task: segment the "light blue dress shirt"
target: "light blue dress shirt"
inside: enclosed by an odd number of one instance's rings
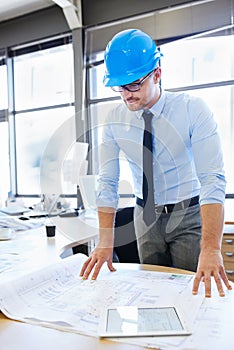
[[[209,108],[202,99],[183,93],[177,93],[162,91],[161,97],[150,110],[154,115],[152,122],[153,133],[154,177],[154,189],[155,203],[159,205],[179,202],[200,194],[200,204],[219,203],[224,203],[226,182],[223,167],[223,158],[220,140],[217,130],[217,125]],[[99,183],[97,197],[97,206],[118,207],[119,158],[120,150],[124,152],[132,170],[135,194],[138,198],[142,198],[142,183],[143,179],[142,156],[144,121],[141,115],[143,111],[130,112],[123,102],[110,112],[103,126],[103,138],[100,153]]]

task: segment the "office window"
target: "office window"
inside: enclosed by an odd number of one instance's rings
[[[68,123],[75,113],[74,102],[74,80],[73,49],[72,44],[61,40],[59,45],[57,41],[46,43],[46,48],[42,45],[32,45],[32,50],[30,47],[25,49],[24,52],[15,50],[11,55],[14,83],[13,93],[15,110],[13,110],[15,139],[15,163],[16,171],[14,179],[17,195],[25,196],[40,195],[43,193],[42,184],[41,164],[46,158],[47,172],[42,176],[47,176],[51,180],[51,184],[54,184],[56,179],[61,176],[61,183],[67,180],[67,175],[63,176],[64,169],[60,162],[61,149],[63,146],[63,140],[58,140],[56,136],[61,128]],[[76,195],[76,186],[68,181],[62,188],[62,194]],[[54,139],[56,142],[50,152],[44,153],[48,146]],[[58,175],[58,164],[59,162],[59,173]],[[75,141],[71,138],[71,143]]]
[[[73,60],[72,44],[67,44],[26,54],[14,58],[15,100],[15,107],[16,111],[41,107],[57,105],[74,102]]]
[[[226,36],[205,37],[183,40],[179,40],[169,44],[161,45],[161,50],[164,55],[161,61],[162,71],[162,85],[164,89],[179,88],[204,99],[208,104],[214,113],[214,117],[218,125],[224,155],[225,169],[227,181],[227,193],[234,193],[234,171],[232,163],[234,148],[234,112],[233,108],[234,102],[234,35],[228,35]]]
[[[222,87],[217,87],[202,89],[187,91],[196,96],[203,98],[208,104],[214,113],[214,117],[217,123],[222,145],[224,160],[224,165],[227,183],[226,193],[234,193],[234,170],[233,166],[234,148],[234,130],[233,126],[234,116],[233,112],[234,98],[234,86],[220,86]]]
[[[18,193],[26,195],[39,194],[41,193],[41,175],[40,168],[42,161],[46,161],[48,165],[48,173],[43,175],[51,179],[51,184],[53,185],[57,179],[57,177],[63,174],[63,170],[58,163],[60,160],[60,156],[63,140],[58,138],[56,134],[74,114],[74,107],[69,107],[57,108],[24,113],[16,115],[15,125],[16,127],[16,148],[17,170],[17,179]],[[51,142],[51,149],[46,151],[46,156],[44,153],[49,142]],[[75,194],[75,189],[71,184],[72,187],[65,188],[70,193],[71,188]],[[42,158],[47,156],[47,159]]]
[[[0,177],[0,206],[5,204],[4,203],[7,198],[8,193],[10,189],[10,180],[9,163],[9,159],[8,138],[8,122],[0,122],[0,155],[1,153],[0,160],[0,170],[1,168]]]
[[[229,35],[227,36],[203,37],[200,38],[177,40],[171,43],[161,45],[161,51],[164,55],[161,61],[161,65],[163,69],[162,76],[162,82],[165,89],[184,87],[192,85],[211,84],[227,81],[234,79],[234,67],[233,63],[234,55],[234,36]]]
[[[102,141],[102,133],[103,125],[107,116],[111,109],[112,109],[118,104],[123,102],[119,101],[120,102],[113,101],[98,103],[91,106],[92,123],[91,132],[92,145],[93,163],[93,172],[98,174],[99,152],[99,147]],[[133,182],[131,170],[128,162],[123,152],[120,152],[120,169],[119,192],[120,195],[127,195],[132,196],[134,192],[133,186]]]
[[[8,101],[7,84],[7,73],[6,64],[3,62],[6,60],[0,58],[0,110],[6,110],[8,107]],[[1,63],[2,60],[2,65]]]
[[[1,168],[0,177],[0,206],[5,204],[4,203],[7,198],[7,195],[10,189],[10,181],[9,160],[9,151],[8,128],[8,122],[6,118],[7,114],[8,103],[7,82],[7,71],[5,61],[5,59],[0,57],[0,170]]]
[[[103,83],[103,79],[105,72],[105,68],[103,62],[104,61],[96,61],[99,62],[95,65],[90,67],[89,72],[89,82],[91,87],[92,87],[89,92],[90,94],[90,98],[93,99],[100,99],[110,97],[116,97],[116,93],[111,89],[109,87],[105,87]],[[99,55],[97,55],[97,59],[103,60],[103,53]]]

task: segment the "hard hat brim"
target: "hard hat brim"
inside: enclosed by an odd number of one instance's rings
[[[121,86],[133,83],[135,81],[143,77],[152,71],[157,67],[160,57],[163,56],[159,51],[155,56],[155,58],[151,64],[152,65],[147,64],[147,69],[142,69],[142,66],[139,71],[131,72],[124,72],[124,74],[119,74],[116,76],[112,74],[108,74],[106,71],[103,81],[104,86],[108,87],[115,86]]]

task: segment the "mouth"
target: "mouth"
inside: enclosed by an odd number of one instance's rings
[[[125,103],[130,104],[134,104],[138,102],[138,99],[136,98],[127,98],[129,99],[125,99]]]

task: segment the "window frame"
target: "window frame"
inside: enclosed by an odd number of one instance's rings
[[[9,102],[8,111],[9,131],[10,175],[10,192],[16,197],[33,198],[42,196],[40,193],[30,193],[32,194],[19,193],[18,188],[17,160],[16,143],[16,118],[20,117],[21,114],[44,111],[45,110],[50,110],[59,108],[70,107],[75,107],[75,101],[66,103],[51,105],[37,106],[30,108],[16,110],[15,105],[15,95],[14,66],[14,58],[18,57],[38,51],[59,47],[63,45],[72,44],[72,37],[71,33],[65,33],[65,34],[53,37],[48,38],[44,40],[39,41],[30,43],[26,45],[8,48],[7,52],[6,61],[8,80],[8,90]],[[73,194],[62,194],[63,197],[77,197],[77,192],[76,188]],[[72,67],[73,71],[74,73],[74,67]]]

